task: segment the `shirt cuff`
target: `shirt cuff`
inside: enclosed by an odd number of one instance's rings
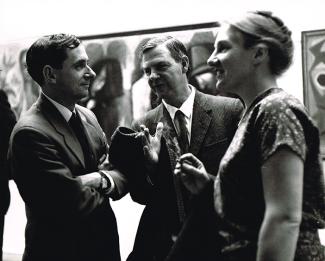
[[[110,184],[110,187],[106,190],[105,191],[105,195],[108,195],[112,193],[115,189],[115,184],[113,179],[110,175],[108,170],[100,170],[98,171],[102,174],[106,176],[105,177],[109,180]]]

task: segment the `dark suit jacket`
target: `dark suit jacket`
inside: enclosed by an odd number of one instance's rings
[[[19,120],[12,133],[9,154],[13,176],[26,207],[27,222],[25,234],[25,250],[23,260],[28,261],[68,260],[73,261],[90,260],[103,261],[111,260],[116,261],[120,260],[118,236],[116,221],[108,199],[92,188],[82,185],[75,177],[98,170],[99,159],[107,152],[106,138],[95,117],[88,109],[76,105],[76,109],[79,113],[86,131],[91,152],[91,166],[86,169],[80,144],[68,124],[60,113],[48,99],[41,95],[39,99],[23,117]]]
[[[152,184],[145,183],[137,189],[130,186],[131,190],[130,194],[137,202],[146,205],[140,221],[133,250],[128,259],[130,261],[156,261],[163,260],[168,256],[169,260],[187,261],[192,260],[217,260],[217,235],[213,204],[212,182],[203,193],[190,199],[187,209],[187,218],[174,246],[170,238],[178,223],[176,199],[172,176],[178,154],[174,141],[176,134],[172,121],[165,107],[161,104],[156,108],[148,112],[145,117],[134,123],[134,128],[139,129],[140,124],[147,125],[152,135],[155,131],[157,123],[161,121],[164,125],[162,146],[158,171],[149,177]],[[191,141],[189,151],[198,157],[204,164],[208,172],[215,176],[218,170],[219,163],[227,148],[235,132],[241,113],[242,107],[240,101],[236,99],[207,95],[196,91],[192,119]]]
[[[6,93],[2,90],[0,90],[0,120],[1,124],[0,135],[0,196],[1,200],[0,201],[0,216],[4,216],[8,209],[10,202],[10,194],[8,185],[8,181],[10,177],[8,167],[7,158],[7,154],[9,142],[10,135],[13,128],[16,122],[16,118],[15,115],[11,109]]]

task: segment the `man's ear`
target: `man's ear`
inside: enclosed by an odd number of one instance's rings
[[[182,72],[186,74],[188,72],[189,68],[189,61],[188,57],[184,55],[182,58],[182,62],[181,60],[182,66]]]
[[[269,49],[267,45],[263,43],[260,43],[255,46],[254,47],[254,64],[259,64],[267,59],[269,54]]]
[[[52,66],[48,65],[45,65],[43,68],[43,72],[44,82],[47,83],[56,83],[56,75],[54,70]]]

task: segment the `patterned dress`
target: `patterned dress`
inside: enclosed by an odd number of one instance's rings
[[[261,167],[273,154],[281,148],[286,147],[298,155],[304,162],[303,205],[303,213],[296,253],[294,261],[325,260],[324,250],[319,240],[318,229],[325,227],[325,200],[323,171],[320,156],[318,131],[302,104],[295,98],[279,88],[272,88],[258,96],[246,112],[241,121],[231,144],[220,164],[219,174],[215,182],[214,192],[215,208],[220,219],[218,223],[221,224],[220,235],[223,240],[222,252],[225,260],[239,260],[252,261],[256,259],[256,255],[258,235],[263,219],[265,208],[263,193]]]

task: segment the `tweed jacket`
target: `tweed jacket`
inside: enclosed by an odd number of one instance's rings
[[[174,185],[172,177],[179,151],[175,144],[176,132],[169,114],[164,105],[160,105],[147,113],[144,117],[133,124],[134,129],[139,130],[140,124],[144,124],[153,135],[158,122],[162,122],[164,125],[161,151],[159,157],[159,165],[156,172],[143,180],[142,186],[137,183],[137,187],[130,186],[130,193],[132,198],[139,203],[146,205],[140,221],[133,250],[128,259],[130,261],[163,260],[167,259],[172,260],[214,260],[217,256],[216,236],[213,203],[212,183],[200,195],[190,198],[188,202],[186,220],[181,226],[180,232],[175,243],[170,240],[178,220],[176,199]],[[189,151],[199,158],[204,164],[207,170],[213,177],[217,174],[219,163],[234,135],[242,110],[242,106],[239,100],[231,98],[212,96],[196,91],[193,108],[191,136]]]

